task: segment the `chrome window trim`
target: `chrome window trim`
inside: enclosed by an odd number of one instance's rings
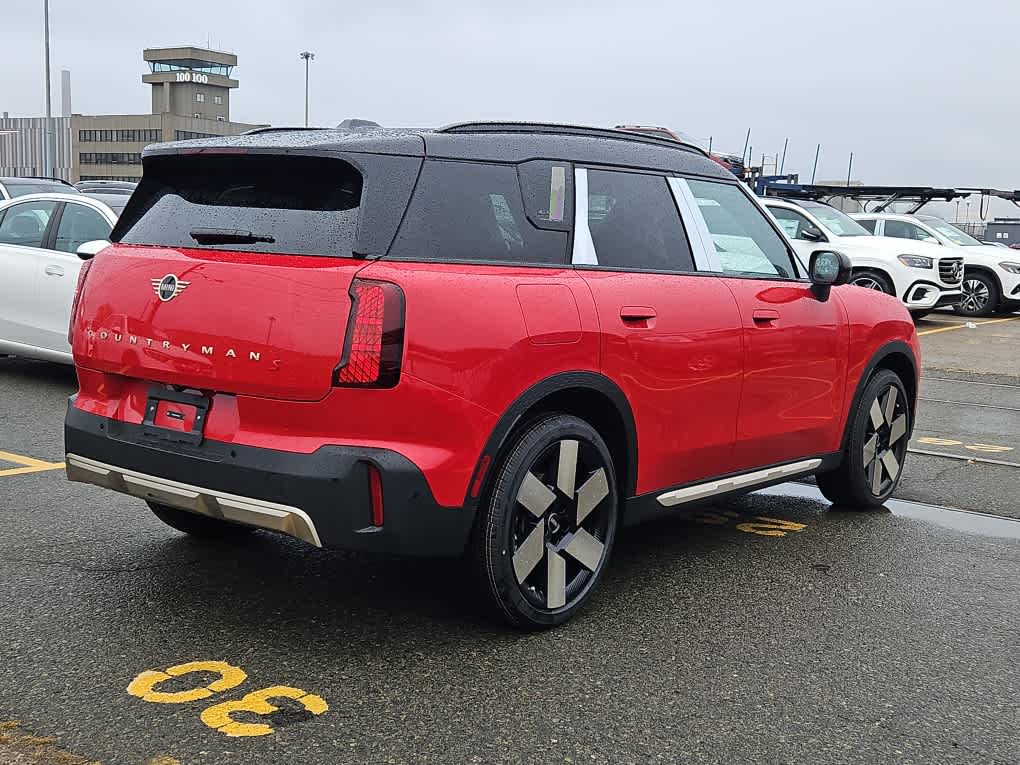
[[[682,221],[686,230],[697,270],[712,273],[722,273],[722,266],[706,223],[697,206],[696,200],[686,180],[679,177],[669,177],[668,183],[681,216]]]
[[[571,259],[571,265],[599,265],[597,255],[589,228],[588,213],[588,185],[587,170],[583,168],[575,168],[574,173],[575,202],[574,209],[574,232]]]

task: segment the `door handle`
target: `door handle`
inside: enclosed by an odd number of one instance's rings
[[[767,309],[758,309],[753,311],[752,317],[755,324],[769,326],[779,320],[780,316],[778,311]]]
[[[64,276],[64,270],[61,266],[52,264],[45,267],[45,274],[52,276]]]
[[[623,306],[620,310],[620,317],[624,322],[633,321],[642,321],[656,318],[657,314],[654,308],[647,306]]]

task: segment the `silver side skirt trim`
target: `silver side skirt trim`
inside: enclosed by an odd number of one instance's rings
[[[658,496],[657,501],[666,508],[732,491],[741,490],[802,474],[810,473],[822,464],[821,458],[817,458],[719,479],[667,492]]]
[[[144,499],[203,515],[275,531],[300,539],[318,547],[323,547],[311,518],[299,508],[221,492],[178,482],[125,469],[69,453],[65,457],[66,473],[69,480],[93,484]]]

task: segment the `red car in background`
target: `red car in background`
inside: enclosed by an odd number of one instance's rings
[[[151,146],[143,154],[144,175],[112,235],[113,244],[83,264],[70,329],[79,383],[64,420],[67,477],[138,497],[169,526],[196,535],[231,539],[260,527],[316,544],[364,551],[465,556],[471,583],[490,612],[525,630],[559,625],[584,606],[607,568],[617,530],[707,500],[813,474],[827,498],[848,508],[875,508],[891,495],[902,472],[918,388],[919,350],[914,324],[901,304],[888,294],[846,286],[851,266],[844,256],[820,248],[805,267],[768,213],[738,180],[698,150],[668,138],[616,130],[540,124],[468,123],[433,131],[281,130]]]
[[[685,144],[698,146],[698,142],[688,136],[665,127],[655,126],[619,125],[615,129],[636,133],[663,136]],[[708,153],[709,158],[738,177],[743,177],[745,168],[742,158],[735,155],[714,153]]]

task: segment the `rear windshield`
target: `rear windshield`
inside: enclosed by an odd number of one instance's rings
[[[343,160],[317,157],[254,155],[173,155],[151,158],[146,163],[144,175],[112,234],[113,241],[173,247],[194,247],[284,254],[305,254],[350,258],[357,232],[362,194],[362,176],[358,170]]]

